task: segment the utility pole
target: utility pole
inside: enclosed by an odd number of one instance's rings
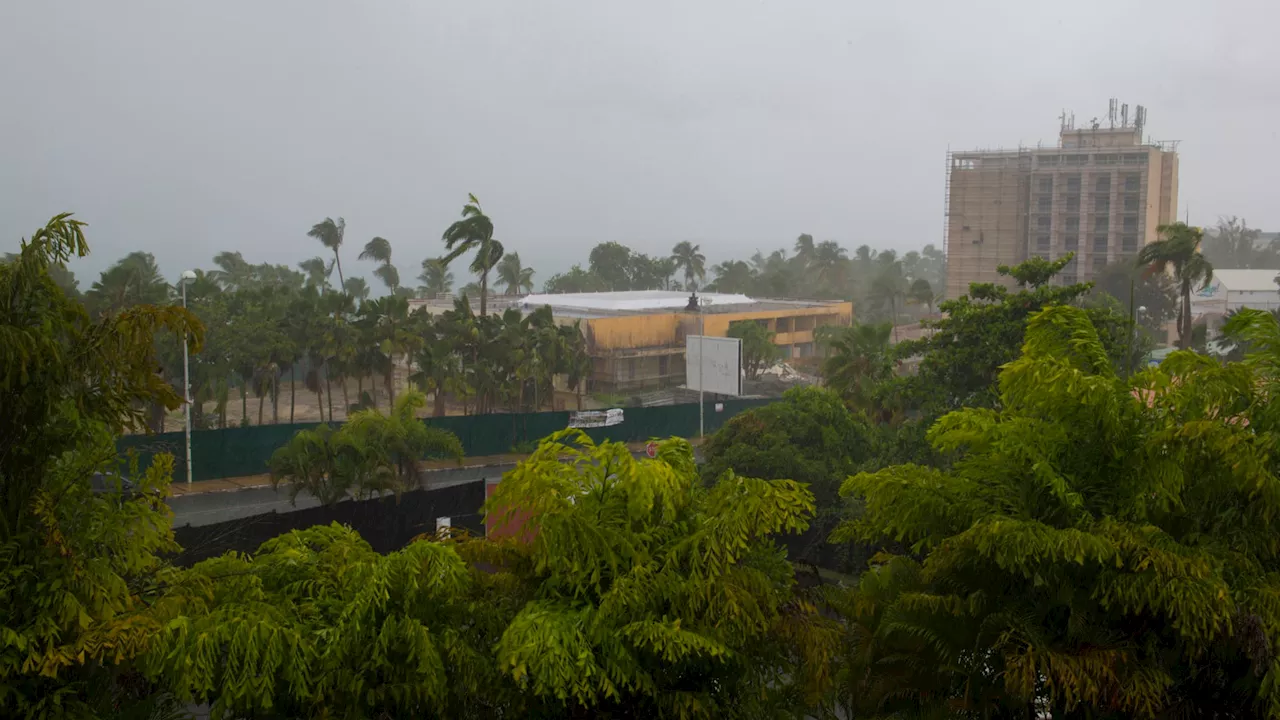
[[[185,420],[184,424],[185,448],[186,481],[189,486],[193,480],[191,440],[191,407],[192,401],[190,389],[189,370],[188,334],[184,328],[182,341],[184,384],[184,404]],[[196,274],[192,271],[188,270],[182,273],[180,282],[183,310],[187,310],[187,287],[188,281],[196,278]]]

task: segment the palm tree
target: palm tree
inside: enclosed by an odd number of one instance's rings
[[[370,292],[367,281],[361,277],[353,277],[351,280],[347,281],[344,290],[356,300],[362,302],[366,300],[369,296]]]
[[[399,285],[399,273],[391,263],[392,257],[392,249],[389,241],[381,237],[374,237],[365,245],[363,250],[358,257],[362,260],[373,260],[380,265],[375,269],[374,274],[387,285],[393,295]]]
[[[220,269],[208,272],[211,279],[218,283],[225,289],[232,290],[244,289],[251,283],[255,271],[253,266],[245,260],[240,252],[223,251],[217,254],[213,259],[214,264]]]
[[[812,261],[814,257],[816,249],[814,239],[810,234],[801,234],[795,242],[794,249],[795,253],[794,260],[803,268],[807,268]]]
[[[133,252],[123,258],[102,273],[98,281],[94,282],[87,294],[90,306],[100,313],[112,313],[137,305],[167,305],[170,297],[170,288],[161,275],[152,254],[143,252]]]
[[[327,264],[322,257],[317,256],[313,258],[299,262],[298,266],[306,275],[306,286],[314,287],[322,291],[329,287],[328,278],[333,268],[333,264]]]
[[[308,233],[308,236],[318,239],[327,248],[331,249],[334,254],[334,260],[339,276],[339,286],[346,287],[340,261],[339,249],[343,243],[345,231],[345,220],[341,216],[335,221],[327,216],[324,221],[314,225]]]
[[[933,312],[933,307],[936,297],[932,287],[926,278],[921,277],[913,281],[910,287],[908,296],[911,301],[919,304],[926,305],[930,314]]]
[[[813,257],[808,268],[814,273],[814,278],[828,294],[841,295],[847,277],[848,261],[845,249],[833,240],[820,242],[814,249]]]
[[[683,270],[686,289],[696,289],[695,281],[705,278],[705,257],[700,251],[700,246],[692,244],[688,241],[682,241],[673,247],[671,258],[675,270]]]
[[[725,261],[712,268],[716,275],[714,281],[707,287],[717,292],[730,293],[745,293],[750,291],[756,279],[756,274],[752,267],[743,261]]]
[[[1157,227],[1161,239],[1144,246],[1137,259],[1138,264],[1147,266],[1149,272],[1164,272],[1170,269],[1179,288],[1182,304],[1178,322],[1179,348],[1188,349],[1192,340],[1191,297],[1193,286],[1198,290],[1208,286],[1213,276],[1213,266],[1198,250],[1204,236],[1202,230],[1182,222]]]
[[[436,258],[427,258],[422,261],[422,271],[417,278],[423,283],[419,288],[420,295],[434,297],[447,294],[452,290],[453,276],[445,264]]]
[[[487,314],[488,274],[502,256],[502,246],[493,239],[494,226],[491,219],[484,214],[478,200],[473,194],[468,194],[469,201],[462,210],[462,219],[455,222],[446,229],[442,237],[449,252],[439,260],[446,265],[463,254],[474,251],[475,257],[470,268],[480,276],[480,316]]]
[[[518,295],[522,292],[532,292],[534,285],[533,279],[534,271],[531,267],[523,267],[518,253],[513,252],[504,256],[496,267],[499,283],[506,286],[505,294],[511,296]]]
[[[872,281],[870,292],[870,298],[879,301],[882,306],[887,304],[889,308],[889,317],[896,340],[896,326],[898,318],[898,300],[905,296],[907,290],[906,281],[902,274],[900,262],[895,260],[887,263],[883,266]]]
[[[893,374],[893,365],[889,341],[892,327],[888,324],[874,325],[857,324],[850,327],[830,326],[819,328],[817,341],[826,347],[827,355],[822,365],[822,375],[825,385],[841,395],[849,406],[869,413],[873,411],[875,389]]]

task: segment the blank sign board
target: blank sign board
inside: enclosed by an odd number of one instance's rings
[[[741,396],[741,340],[734,338],[715,337],[691,335],[686,337],[686,371],[687,387],[691,390],[734,396]]]

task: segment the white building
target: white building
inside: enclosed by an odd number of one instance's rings
[[[1194,318],[1205,318],[1213,328],[1220,322],[1220,318],[1230,311],[1246,307],[1263,310],[1280,309],[1280,288],[1275,281],[1280,271],[1256,269],[1214,269],[1212,280],[1207,287],[1192,294],[1192,313]]]

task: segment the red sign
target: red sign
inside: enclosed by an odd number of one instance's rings
[[[651,441],[646,444],[645,451],[646,455],[650,458],[656,458],[658,450],[658,443]]]

